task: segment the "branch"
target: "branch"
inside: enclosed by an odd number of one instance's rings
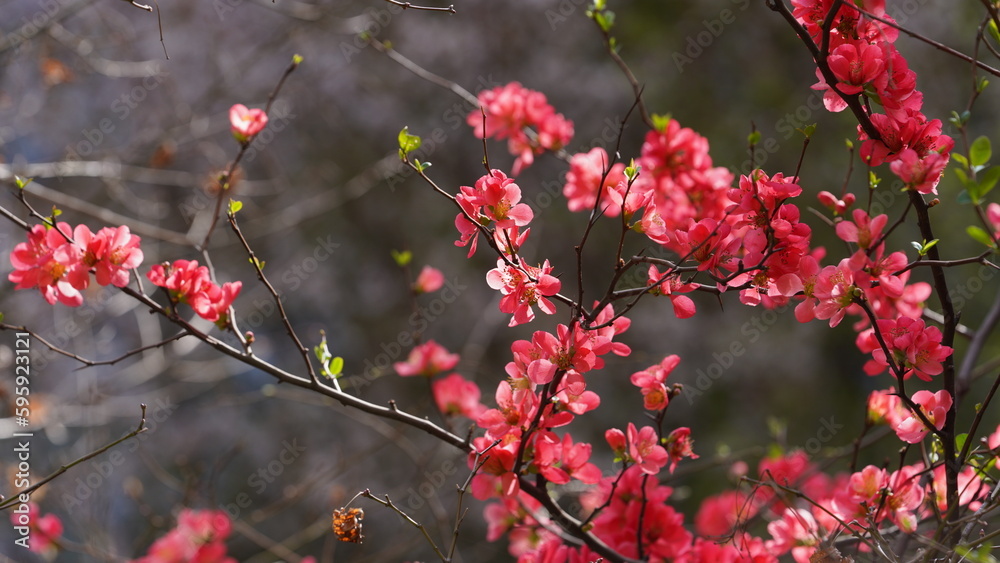
[[[425,11],[444,12],[454,14],[458,13],[457,12],[452,4],[446,7],[435,7],[414,5],[409,2],[405,2],[397,0],[385,0],[388,2],[404,9],[404,10],[409,9]]]
[[[60,467],[57,471],[51,474],[32,486],[21,491],[16,495],[0,503],[0,510],[4,510],[13,506],[19,502],[19,497],[23,495],[29,495],[46,484],[58,477],[74,466],[93,458],[101,454],[120,443],[133,437],[146,430],[145,421],[146,406],[143,402],[141,405],[141,419],[136,429],[115,441],[68,464]]]

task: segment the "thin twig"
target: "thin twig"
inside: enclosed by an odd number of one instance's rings
[[[147,429],[145,423],[146,406],[143,402],[141,405],[141,418],[137,428],[124,436],[68,464],[61,466],[58,470],[31,486],[19,492],[19,493],[0,503],[0,510],[4,510],[13,506],[19,502],[19,497],[25,495],[29,495],[75,466],[101,454],[113,447],[143,432]]]

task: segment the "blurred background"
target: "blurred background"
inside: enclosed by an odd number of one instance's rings
[[[566,311],[511,330],[484,278],[496,259],[455,247],[454,207],[398,164],[396,135],[403,126],[426,139],[421,154],[435,183],[452,193],[482,176],[483,146],[464,122],[470,106],[451,92],[416,76],[359,38],[360,31],[387,42],[418,65],[475,93],[514,81],[541,92],[576,126],[569,152],[615,146],[618,125],[634,102],[631,87],[606,52],[582,0],[534,0],[516,3],[456,0],[457,14],[398,9],[383,1],[214,0],[161,4],[163,44],[156,15],[122,2],[83,0],[0,0],[0,205],[25,219],[29,216],[13,194],[12,173],[35,178],[27,198],[43,214],[58,206],[65,221],[92,227],[125,224],[142,237],[144,271],[157,262],[201,258],[193,247],[205,237],[214,207],[213,181],[239,150],[229,133],[228,110],[235,102],[261,108],[294,54],[305,57],[274,101],[269,125],[243,160],[234,196],[245,204],[238,219],[307,348],[326,331],[332,352],[345,358],[345,387],[378,405],[392,399],[402,408],[466,433],[468,420],[440,420],[425,381],[399,377],[386,366],[409,353],[399,338],[414,329],[408,283],[424,263],[442,269],[452,292],[421,297],[427,326],[422,335],[463,356],[456,370],[479,384],[490,407],[513,341],[569,321]],[[464,455],[419,432],[348,409],[315,394],[283,385],[187,337],[110,365],[86,368],[33,342],[31,478],[37,479],[136,428],[142,402],[147,405],[148,432],[117,447],[116,464],[107,454],[74,468],[32,497],[67,526],[60,561],[116,561],[142,555],[153,540],[174,526],[178,507],[226,509],[235,521],[228,552],[239,561],[395,561],[436,559],[420,533],[394,513],[364,499],[366,544],[339,544],[329,532],[330,513],[363,489],[389,497],[426,526],[436,542],[447,546],[456,512],[456,487],[469,476]],[[754,466],[772,443],[822,458],[850,445],[864,424],[864,397],[892,381],[865,376],[848,322],[831,331],[822,321],[802,326],[787,312],[745,308],[730,296],[697,295],[698,316],[678,321],[665,299],[636,308],[631,329],[620,338],[635,351],[588,378],[603,400],[600,408],[571,427],[575,439],[594,441],[594,461],[610,473],[611,461],[602,431],[644,421],[639,393],[627,377],[673,353],[683,358],[670,380],[696,390],[672,401],[666,426],[690,426],[700,461],[683,463],[672,481],[675,503],[690,523],[701,499],[731,486],[726,470],[737,457]],[[714,163],[740,173],[750,170],[746,139],[754,128],[763,135],[755,165],[793,175],[803,147],[797,128],[816,122],[817,132],[802,161],[802,214],[813,227],[815,243],[843,255],[830,227],[810,211],[820,190],[864,192],[865,172],[856,161],[852,175],[844,139],[856,139],[853,117],[822,110],[810,57],[788,26],[760,0],[670,1],[611,1],[620,52],[643,86],[646,105],[709,138]],[[28,325],[51,342],[90,360],[109,360],[172,336],[175,330],[120,292],[94,287],[80,309],[49,305],[34,291],[17,292],[5,281],[0,298],[5,323]],[[573,247],[580,240],[587,217],[569,212],[559,197],[567,163],[546,154],[517,179],[536,216],[526,257],[551,260],[567,288],[576,277]],[[303,363],[235,236],[221,223],[209,247],[219,281],[244,281],[236,306],[240,327],[255,332],[257,355],[288,370],[303,374]],[[968,105],[972,80],[969,66],[905,36],[896,43],[918,75],[926,115],[943,119]],[[932,0],[888,1],[887,11],[902,24],[963,51],[971,51],[981,6]],[[959,182],[948,172],[934,217],[944,257],[960,259],[980,251],[962,232],[974,215],[956,202]],[[481,504],[467,495],[456,560],[469,562],[510,561],[505,542],[486,543]],[[592,300],[609,281],[617,222],[604,221],[584,251],[585,289]],[[969,291],[961,321],[974,328],[997,292],[997,281],[972,268],[951,271],[952,283]],[[13,424],[13,333],[0,337],[0,438],[16,430]],[[996,132],[998,104],[990,89],[973,109],[972,136]],[[622,135],[621,157],[637,157],[646,129],[634,114]],[[41,560],[13,546],[10,527],[0,525],[0,552],[17,561]],[[5,255],[26,237],[14,224],[0,221],[0,250]],[[513,160],[503,143],[487,142],[491,166],[509,171]],[[4,440],[2,493],[13,491],[13,442]],[[902,210],[905,198],[888,185],[878,201],[893,218]],[[879,464],[897,448],[886,439],[862,459]],[[906,225],[889,244],[899,248],[920,237]],[[391,251],[412,251],[411,273],[398,268]],[[715,369],[722,375],[700,386],[697,379]],[[845,470],[847,461],[834,455],[831,470]],[[736,343],[746,353],[726,359]],[[994,338],[987,359],[1000,353]]]

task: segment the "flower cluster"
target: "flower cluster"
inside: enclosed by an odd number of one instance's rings
[[[511,173],[516,176],[525,168],[532,164],[535,156],[547,150],[556,151],[567,145],[573,137],[573,123],[555,111],[542,93],[524,88],[516,81],[503,86],[480,92],[478,98],[481,109],[471,112],[467,119],[468,124],[473,127],[477,138],[508,139],[508,150],[517,157]]]
[[[72,228],[66,223],[60,222],[53,229],[43,225],[34,225],[28,233],[28,241],[16,245],[10,256],[14,271],[9,274],[8,279],[17,284],[16,289],[37,288],[51,305],[57,301],[70,306],[82,305],[83,297],[80,292],[90,285],[90,274],[94,273],[98,284],[103,286],[112,285],[123,288],[128,283],[129,271],[139,267],[144,257],[139,245],[140,238],[130,233],[128,227],[104,228],[93,234],[85,224]]]
[[[920,414],[910,410],[893,388],[883,391],[873,391],[868,400],[868,419],[875,424],[885,423],[896,433],[898,438],[904,442],[912,444],[920,442],[932,429],[925,424],[926,419],[937,431],[943,428],[946,416],[953,403],[951,395],[945,389],[935,393],[925,390],[918,391],[912,395],[911,402],[920,410]]]
[[[228,309],[241,291],[242,281],[228,282],[220,286],[213,282],[207,267],[198,265],[198,261],[177,260],[170,264],[158,264],[153,266],[147,276],[154,285],[168,289],[172,303],[186,303],[201,317],[224,328],[228,323]]]
[[[498,235],[513,241],[524,241],[520,238],[519,228],[528,225],[534,216],[528,204],[520,203],[521,195],[520,187],[499,170],[491,170],[490,173],[478,179],[473,187],[462,186],[455,198],[462,211],[456,216],[455,224],[461,235],[455,246],[470,246],[469,258],[476,252],[480,227],[495,226]]]
[[[916,75],[894,45],[899,33],[896,28],[864,14],[858,9],[891,23],[893,19],[885,13],[885,0],[868,0],[852,3],[838,3],[839,9],[834,15],[829,13],[833,3],[813,0],[793,0],[793,13],[810,34],[815,44],[827,46],[826,64],[837,82],[830,84],[818,68],[817,73],[819,81],[813,88],[824,92],[824,104],[829,111],[839,112],[849,107],[846,99],[864,95],[883,108],[884,113],[869,113],[869,117],[879,135],[879,139],[870,138],[859,125],[859,137],[863,142],[860,152],[864,160],[873,166],[888,162],[892,171],[911,189],[921,193],[935,193],[954,142],[948,135],[942,135],[940,119],[929,120],[921,111],[923,96],[916,88]],[[829,33],[824,37],[824,23],[831,18]]]
[[[134,563],[236,563],[235,559],[227,556],[227,549],[224,542],[231,532],[231,521],[224,511],[197,510],[183,509],[178,516],[177,526],[155,541],[145,556],[135,560]]]

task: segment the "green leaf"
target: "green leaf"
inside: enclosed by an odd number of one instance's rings
[[[987,543],[974,550],[964,546],[955,546],[955,553],[963,557],[963,559],[974,563],[997,563],[997,559],[991,555],[992,546]]]
[[[26,178],[16,175],[14,177],[16,187],[22,190],[33,181],[33,178]]]
[[[811,138],[817,127],[817,123],[812,123],[799,130],[804,134],[807,139]]]
[[[1000,31],[997,27],[996,20],[991,19],[988,24],[988,30],[993,39],[999,43],[1000,43]]]
[[[394,260],[399,267],[404,267],[410,263],[412,259],[412,252],[407,250],[400,252],[392,249],[391,254]]]
[[[611,30],[614,24],[615,16],[614,12],[601,9],[601,11],[595,11],[593,16],[595,21],[605,33],[610,33]]]
[[[985,172],[978,184],[980,197],[985,197],[995,186],[1000,179],[1000,166],[993,166]]]
[[[924,246],[920,243],[916,241],[911,241],[910,243],[919,253],[923,247]]]
[[[651,115],[654,127],[658,132],[665,132],[670,123],[671,119],[672,119],[671,114],[662,115],[656,114]]]
[[[869,189],[874,189],[878,187],[881,182],[881,180],[873,171],[869,171]]]
[[[338,356],[333,358],[330,363],[328,370],[328,372],[331,376],[336,377],[343,371],[344,363],[344,359]]]
[[[962,190],[956,199],[957,202],[961,204],[971,204],[972,200],[967,190]]]
[[[849,139],[845,139],[845,145],[848,150],[853,150],[854,146],[854,145],[853,141]]]
[[[237,200],[230,199],[228,206],[228,212],[230,215],[234,215],[241,210],[243,205],[241,201]]]
[[[314,353],[322,367],[321,374],[328,378],[335,379],[343,372],[344,362],[341,357],[333,357],[328,347],[325,331],[320,330],[321,338],[320,343],[313,348]]]
[[[988,247],[993,247],[993,242],[990,236],[980,227],[972,225],[967,227],[966,230],[967,234],[972,238]]]
[[[968,168],[968,162],[967,158],[963,155],[958,153],[952,153],[951,156],[952,159],[960,164],[965,168]]]
[[[631,159],[629,164],[626,168],[624,173],[626,177],[630,182],[635,180],[639,173],[642,167],[636,165],[634,159]]]
[[[972,144],[970,148],[969,159],[970,163],[973,167],[984,165],[989,162],[991,155],[991,144],[989,138],[985,136],[979,136]]]
[[[955,436],[955,447],[956,451],[961,451],[968,437],[968,433],[963,433]]]
[[[929,242],[925,242],[920,250],[920,255],[922,256],[926,255],[929,250],[935,246],[936,246],[940,239],[934,239]]]
[[[420,147],[422,142],[420,137],[415,135],[409,134],[408,127],[404,127],[398,135],[398,138],[400,154],[401,159],[405,161],[408,154]]]
[[[248,261],[252,264],[257,268],[261,270],[263,270],[266,263],[266,261],[262,261],[257,258],[255,256],[253,257],[248,258]]]
[[[749,145],[753,146],[759,143],[761,138],[761,134],[760,131],[753,131],[747,136],[747,141]]]
[[[418,171],[422,172],[428,168],[433,164],[429,162],[422,162],[416,159],[414,161],[414,165]]]
[[[292,58],[292,60],[293,64],[297,66],[298,65],[302,63],[304,59],[300,54],[294,54]]]

